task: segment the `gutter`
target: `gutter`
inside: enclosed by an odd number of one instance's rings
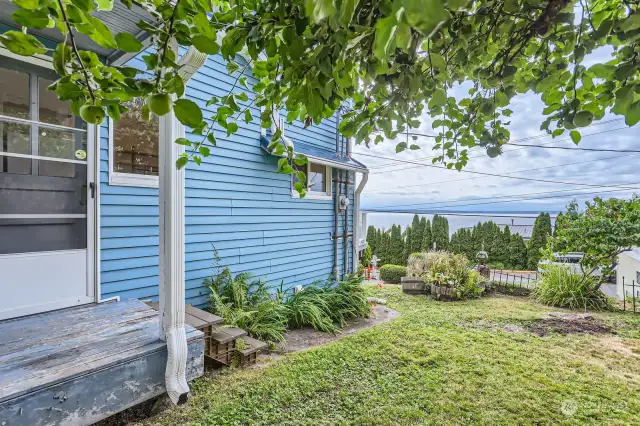
[[[186,372],[187,356],[187,338],[185,330],[185,307],[184,222],[185,218],[184,197],[184,171],[175,171],[175,160],[167,157],[175,156],[177,152],[173,137],[185,137],[185,130],[172,113],[161,119],[161,141],[164,137],[164,148],[161,152],[160,162],[165,169],[160,178],[160,293],[159,314],[161,338],[167,344],[167,362],[165,372],[165,384],[168,395],[174,404],[179,405],[187,402],[190,389],[187,382]],[[180,59],[180,76],[186,84],[206,61],[209,55],[198,51],[192,46]],[[173,47],[177,52],[177,43],[173,42]],[[180,197],[179,201],[172,198]]]

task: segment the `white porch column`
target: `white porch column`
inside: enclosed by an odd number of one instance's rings
[[[185,129],[172,112],[160,118],[159,179],[160,288],[159,295],[159,307],[161,327],[161,339],[166,340],[168,357],[165,375],[166,386],[169,397],[176,404],[186,403],[189,390],[186,378],[187,344],[184,319],[185,314],[185,169],[177,170],[176,161],[186,147],[173,142],[180,137],[184,137]]]

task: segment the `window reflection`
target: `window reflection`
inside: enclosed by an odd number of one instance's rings
[[[308,185],[309,191],[316,192],[325,192],[326,190],[325,186],[326,176],[326,167],[322,165],[311,163],[310,168],[308,179],[309,184]]]
[[[31,143],[30,132],[31,126],[27,124],[23,124],[8,122],[4,122],[0,121],[0,151],[15,154],[31,154]],[[31,160],[28,158],[19,158],[7,156],[0,156],[0,172],[19,174],[31,174]]]
[[[121,115],[121,119],[114,124],[114,148],[113,152],[114,172],[150,175],[158,175],[159,118],[153,115],[150,121],[146,121],[142,116],[142,109],[145,100],[136,99],[122,104],[130,110]]]
[[[3,68],[0,68],[0,115],[26,119],[30,119],[29,104],[29,74]]]
[[[71,111],[69,102],[59,100],[56,95],[55,91],[51,91],[47,89],[54,81],[42,78],[38,78],[39,104],[39,121],[45,123],[53,124],[67,127],[86,128],[86,124],[81,120],[75,117]]]

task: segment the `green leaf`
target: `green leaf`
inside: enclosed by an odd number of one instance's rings
[[[199,166],[201,165],[202,160],[200,156],[199,155],[195,155],[194,157],[193,155],[193,159],[195,163]]]
[[[556,129],[552,132],[552,137],[554,137],[554,138],[563,134],[565,130],[566,129],[560,128]]]
[[[440,0],[403,0],[402,3],[406,11],[406,19],[410,25],[422,31],[425,36],[430,36],[444,22],[450,18],[450,14],[445,7],[444,1]]]
[[[117,49],[118,46],[114,38],[112,33],[108,27],[104,23],[98,19],[91,16],[87,16],[92,31],[87,34],[92,40],[102,47],[109,49]]]
[[[217,146],[217,141],[213,132],[211,132],[207,135],[207,139],[213,146]]]
[[[623,21],[620,27],[624,32],[629,32],[637,29],[640,28],[640,13],[636,12],[636,13],[631,14],[627,19]]]
[[[629,126],[633,126],[639,122],[640,122],[640,101],[636,101],[635,103],[631,104],[627,111],[625,123]]]
[[[218,53],[220,49],[220,47],[216,42],[201,34],[197,34],[192,38],[192,42],[195,48],[199,51],[207,54],[214,55]]]
[[[123,51],[132,53],[139,52],[143,48],[143,44],[132,35],[126,32],[122,32],[115,35],[115,40],[119,49]]]
[[[236,133],[238,130],[238,125],[234,122],[229,122],[226,129],[227,131],[227,136],[229,136],[232,134]]]
[[[244,112],[244,119],[245,123],[250,123],[253,119],[252,115],[249,109],[246,109]]]
[[[210,154],[210,148],[209,148],[205,146],[200,146],[198,149],[199,153],[204,157],[208,157]]]
[[[305,0],[305,8],[306,14],[310,19],[312,23],[317,23],[321,21],[327,17],[334,14],[336,11],[334,0]]]
[[[111,11],[113,8],[114,4],[114,0],[95,0],[96,3],[98,7],[98,10],[107,11]]]
[[[442,106],[446,104],[447,102],[447,96],[443,89],[437,89],[433,94],[430,101],[430,104],[436,107]]]
[[[191,142],[189,139],[183,138],[179,138],[175,140],[175,143],[181,145],[189,147],[191,146]]]
[[[186,99],[179,99],[174,102],[174,109],[176,117],[181,123],[187,126],[191,127],[195,127],[199,126],[203,119],[203,115],[201,110],[199,106],[194,102],[190,100]]]
[[[360,0],[342,0],[340,4],[339,21],[342,26],[347,27],[350,23],[353,17],[356,8]]]
[[[47,9],[32,10],[22,9],[17,9],[12,15],[13,20],[25,27],[38,29],[51,28],[55,25],[52,19],[50,19]]]
[[[411,41],[411,30],[408,24],[400,23],[397,30],[396,37],[396,45],[404,51],[408,51]]]
[[[409,148],[411,149],[409,150],[419,150],[420,148],[421,147],[415,144],[411,144]]]
[[[36,10],[46,6],[52,2],[52,0],[13,0],[13,3],[17,6],[24,9],[32,10]]]
[[[376,28],[374,44],[374,53],[375,57],[383,61],[387,59],[393,43],[398,26],[396,17],[393,15],[378,20],[376,24]]]
[[[176,161],[176,165],[177,169],[181,169],[185,167],[189,160],[187,155],[186,154],[182,154]]]
[[[71,3],[81,10],[87,12],[93,11],[95,9],[93,0],[71,0]]]
[[[216,40],[216,34],[212,26],[206,13],[198,13],[194,18],[194,22],[200,34],[211,40]]]
[[[405,142],[401,142],[396,145],[396,153],[399,153],[407,149],[407,143]]]
[[[573,142],[577,145],[581,140],[581,135],[577,130],[574,130],[570,131],[570,136]]]
[[[10,30],[0,35],[0,41],[7,49],[13,53],[24,56],[31,56],[35,54],[44,54],[47,50],[43,44],[33,36],[18,31]]]

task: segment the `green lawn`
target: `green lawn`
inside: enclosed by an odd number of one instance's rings
[[[186,407],[167,410],[148,420],[149,425],[286,424],[292,425],[313,424],[401,425],[410,424],[640,424],[640,315],[610,313],[598,315],[617,335],[553,334],[543,338],[529,332],[509,333],[502,330],[505,325],[524,326],[557,310],[532,303],[523,298],[499,296],[464,302],[442,303],[420,296],[405,296],[395,285],[382,288],[368,287],[369,293],[388,298],[388,306],[403,313],[400,318],[321,347],[284,357],[264,367],[245,370],[229,370],[197,380],[192,384],[193,398]]]

